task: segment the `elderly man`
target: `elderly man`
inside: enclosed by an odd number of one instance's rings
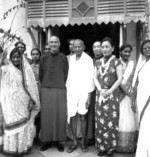
[[[84,152],[88,151],[87,145],[85,145],[85,138],[86,134],[87,124],[86,114],[87,114],[90,101],[90,94],[93,81],[93,75],[94,71],[93,62],[91,58],[83,51],[84,49],[84,44],[82,40],[78,39],[74,41],[74,49],[75,55],[74,55],[70,57],[69,66],[69,70],[67,82],[67,92],[68,120],[71,124],[71,126],[73,134],[73,144],[69,146],[68,150],[68,154],[74,151],[77,147],[76,130],[77,132],[77,114],[81,115],[80,116],[81,124],[82,137],[81,144],[81,150]]]
[[[42,151],[47,150],[50,146],[51,148],[51,142],[56,143],[57,148],[60,152],[64,151],[64,148],[60,142],[65,140],[67,139],[66,132],[67,110],[66,93],[66,89],[65,84],[67,79],[68,71],[68,62],[66,56],[59,52],[60,43],[59,38],[53,35],[50,39],[49,43],[50,47],[50,52],[45,55],[44,54],[41,58],[39,71],[39,75],[42,86],[41,104],[41,141],[44,143],[40,150]]]

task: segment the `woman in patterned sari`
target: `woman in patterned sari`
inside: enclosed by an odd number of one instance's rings
[[[35,118],[38,113],[40,109],[40,106],[38,90],[33,72],[31,67],[28,62],[25,58],[16,47],[11,51],[10,56],[10,61],[8,65],[2,67],[1,69],[2,73],[1,82],[1,90],[0,97],[4,119],[4,125],[3,148],[3,152],[6,154],[17,157],[18,156],[22,156],[30,150],[32,146],[33,139],[35,135],[35,131],[34,122]]]
[[[122,44],[120,51],[121,59],[120,59],[123,66],[124,76],[123,74],[123,79],[121,84],[122,94],[122,98],[120,103],[119,124],[119,135],[117,151],[120,152],[134,152],[136,148],[137,141],[138,127],[137,119],[137,115],[133,109],[132,108],[132,98],[131,100],[132,95],[130,91],[132,83],[133,76],[135,69],[135,64],[133,60],[129,60],[130,54],[131,56],[132,46],[128,44],[124,44],[123,46]]]
[[[122,65],[120,60],[118,59],[113,55],[112,54],[114,50],[113,43],[112,45],[112,40],[109,38],[103,38],[101,48],[103,56],[101,59],[96,61],[95,76],[95,84],[99,93],[99,95],[96,101],[95,115],[96,121],[95,127],[96,145],[99,151],[98,156],[111,155],[112,155],[114,150],[116,149],[118,138],[118,131],[119,111],[119,85],[121,84],[122,78]]]

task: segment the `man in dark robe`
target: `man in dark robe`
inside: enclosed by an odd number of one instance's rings
[[[50,147],[51,147],[52,142],[56,144],[58,151],[63,152],[64,148],[61,142],[66,140],[67,139],[66,132],[67,110],[66,93],[66,86],[65,86],[67,78],[68,72],[68,64],[67,57],[61,53],[59,52],[60,42],[59,38],[53,35],[50,39],[49,43],[50,47],[50,52],[45,55],[42,56],[40,62],[39,72],[39,76],[41,83],[42,87],[41,104],[41,140],[43,144],[40,150],[42,151],[46,150]]]

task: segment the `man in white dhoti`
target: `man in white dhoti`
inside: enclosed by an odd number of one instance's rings
[[[70,153],[74,151],[77,147],[76,130],[77,132],[77,114],[79,114],[80,115],[81,125],[82,138],[81,143],[81,149],[84,153],[85,152],[89,150],[85,144],[85,139],[87,123],[86,114],[88,112],[88,108],[90,103],[90,93],[92,90],[94,69],[93,62],[90,56],[89,56],[83,51],[84,49],[84,44],[82,40],[78,39],[74,41],[74,47],[75,55],[74,55],[70,57],[69,66],[69,72],[66,87],[67,85],[67,97],[68,117],[68,122],[71,123],[71,126],[73,134],[73,145],[69,146],[68,151]]]

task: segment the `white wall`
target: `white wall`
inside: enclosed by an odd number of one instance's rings
[[[25,14],[25,8],[21,8],[16,15],[15,19],[12,25],[12,32],[11,30],[12,34],[14,31],[18,37],[19,36],[24,40],[22,41],[26,44],[27,48],[27,52],[30,53],[30,51],[32,48],[32,41],[29,34],[28,33],[25,27],[26,23],[25,16],[26,12]],[[0,19],[2,19],[2,17],[4,13],[4,12],[9,11],[7,10],[15,6],[16,4],[17,6],[17,0],[0,0]],[[4,30],[8,30],[10,27],[11,22],[15,12],[17,11],[15,10],[10,13],[9,14],[7,18],[1,23],[0,28],[3,28]]]

